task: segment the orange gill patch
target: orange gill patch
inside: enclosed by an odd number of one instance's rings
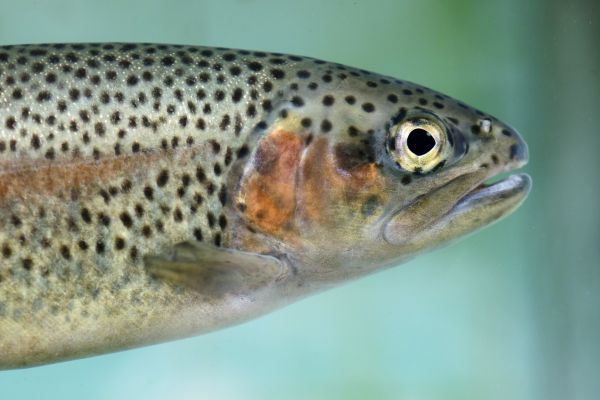
[[[365,203],[375,195],[379,196],[383,186],[383,178],[380,171],[367,155],[358,151],[356,146],[346,144],[330,145],[330,139],[326,137],[318,137],[309,143],[299,134],[283,130],[274,130],[262,139],[253,158],[250,168],[245,171],[237,197],[238,205],[248,223],[253,227],[264,233],[280,238],[285,236],[286,240],[292,240],[299,234],[299,230],[316,226],[340,223],[339,213],[351,213],[360,210]]]
[[[244,211],[245,217],[249,223],[263,232],[278,236],[285,231],[292,230],[296,199],[297,174],[304,144],[302,137],[295,133],[282,130],[275,130],[262,139],[253,158],[251,166],[242,180],[240,190],[238,194],[238,203]]]

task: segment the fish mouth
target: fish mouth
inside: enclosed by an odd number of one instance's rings
[[[513,174],[503,179],[491,183],[501,171],[485,174],[481,171],[459,176],[433,192],[416,200],[412,204],[395,214],[384,227],[383,234],[385,241],[394,245],[403,245],[417,249],[435,247],[470,233],[495,222],[508,215],[521,205],[526,198],[532,186],[532,181],[529,175],[522,173]],[[504,171],[511,168],[506,165]]]
[[[482,182],[457,201],[453,208],[449,212],[449,214],[460,214],[472,208],[486,205],[490,206],[499,203],[508,201],[512,202],[517,198],[525,198],[530,190],[532,183],[531,177],[525,173],[512,174],[506,178],[493,183]]]

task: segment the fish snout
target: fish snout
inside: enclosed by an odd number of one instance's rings
[[[508,156],[510,167],[516,169],[522,167],[528,163],[529,157],[529,153],[528,146],[519,132],[514,128],[504,124],[500,129],[500,135],[503,141],[505,141],[508,148]]]

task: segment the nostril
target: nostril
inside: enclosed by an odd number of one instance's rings
[[[523,140],[519,140],[511,145],[509,149],[509,156],[511,160],[519,161],[523,164],[527,163],[529,157],[527,144]]]
[[[520,151],[520,146],[516,143],[510,146],[510,158],[511,160],[515,159],[518,155]]]

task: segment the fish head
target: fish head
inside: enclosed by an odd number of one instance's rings
[[[396,264],[425,250],[442,245],[492,223],[507,215],[524,201],[532,184],[526,174],[516,174],[492,184],[484,183],[497,175],[523,166],[528,160],[527,145],[516,130],[493,117],[442,94],[418,85],[361,72],[315,90],[295,89],[273,114],[245,169],[235,198],[243,218],[253,231],[275,239],[284,246],[286,252],[301,260],[299,267],[344,279],[386,266]]]

